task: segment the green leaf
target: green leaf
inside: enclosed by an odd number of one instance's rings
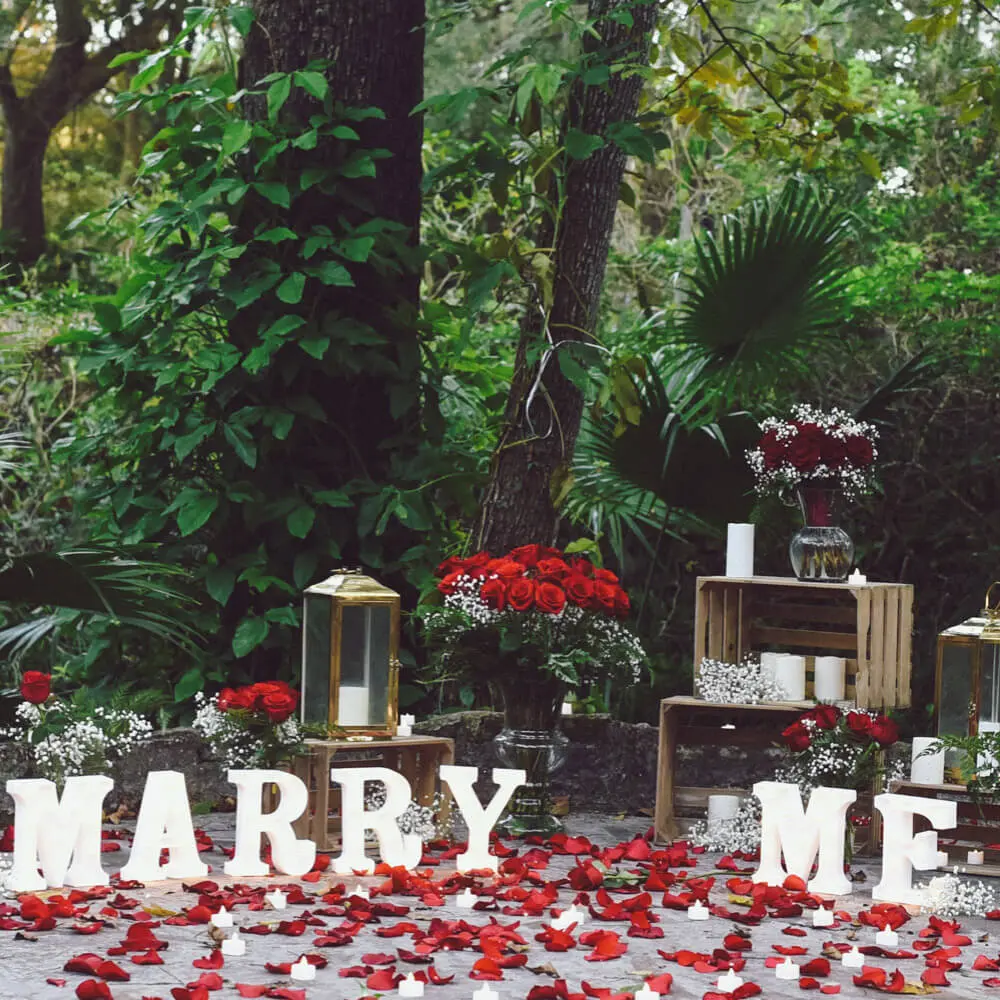
[[[232,567],[216,566],[209,571],[205,578],[206,588],[210,596],[221,605],[226,605],[231,595],[236,581],[236,571]]]
[[[249,122],[241,120],[229,122],[224,129],[221,150],[223,156],[230,156],[243,149],[251,139],[253,128]]]
[[[311,507],[304,505],[299,505],[286,517],[286,525],[290,533],[297,538],[304,538],[309,534],[315,519],[315,511]]]
[[[301,272],[293,272],[277,287],[276,294],[279,299],[287,304],[296,304],[300,302],[303,295],[305,283],[305,275]]]
[[[332,261],[325,261],[315,268],[311,269],[311,273],[315,274],[324,284],[341,287],[352,287],[354,283],[349,271],[344,266]]]
[[[174,702],[179,703],[185,701],[204,688],[204,676],[199,667],[192,667],[178,681],[174,688]]]
[[[588,134],[576,128],[571,128],[567,133],[565,141],[565,151],[572,159],[585,159],[604,146],[604,140],[599,136]]]
[[[178,438],[174,443],[174,451],[178,460],[182,461],[190,455],[193,450],[214,432],[217,423],[213,421],[201,425],[193,431]]]
[[[340,172],[342,176],[351,179],[365,177],[376,177],[376,170],[374,160],[371,156],[363,153],[356,154],[342,166]]]
[[[321,102],[326,96],[329,89],[329,82],[322,73],[314,71],[296,71],[293,75],[295,83]]]
[[[232,6],[225,9],[230,22],[241,36],[245,38],[250,32],[253,22],[254,17],[252,9],[247,6]]]
[[[192,490],[190,499],[181,505],[176,515],[176,521],[182,537],[189,535],[204,525],[210,518],[218,506],[219,498],[217,494],[206,491],[196,491]]]
[[[283,75],[269,87],[267,94],[267,100],[268,116],[271,121],[275,120],[290,94],[292,81],[290,75]]]
[[[299,347],[308,354],[318,360],[322,360],[328,349],[330,344],[330,338],[326,336],[315,334],[304,338],[299,341]]]
[[[313,549],[309,549],[298,554],[294,562],[293,571],[293,579],[296,587],[301,590],[305,588],[314,575],[320,555]]]
[[[268,230],[255,237],[258,241],[272,243],[276,243],[291,239],[298,239],[297,234],[292,230],[285,226],[278,226]]]
[[[341,490],[331,489],[327,490],[312,491],[312,495],[313,499],[328,506],[336,508],[348,508],[354,506],[353,502],[347,494]]]
[[[864,150],[858,150],[857,157],[859,162],[866,173],[870,175],[873,179],[878,180],[882,179],[882,171],[880,165],[875,157],[870,153]]]
[[[265,339],[279,339],[283,337],[304,325],[306,321],[303,317],[295,315],[286,314],[275,321],[271,324],[261,333],[261,337]]]
[[[285,184],[277,182],[254,182],[251,187],[272,203],[287,209],[291,207],[291,202],[289,190]]]
[[[255,468],[257,459],[257,448],[252,436],[247,428],[238,424],[228,423],[223,426],[223,432],[225,437],[242,461],[251,468]]]
[[[233,653],[238,659],[247,655],[261,644],[267,636],[270,628],[269,622],[262,617],[250,617],[242,619],[236,630],[232,642]]]

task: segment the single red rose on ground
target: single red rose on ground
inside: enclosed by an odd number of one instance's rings
[[[544,581],[536,583],[535,600],[537,608],[544,613],[557,614],[561,612],[565,606],[566,600],[566,592],[556,584]]]
[[[286,692],[276,692],[266,695],[263,700],[263,708],[266,712],[270,721],[274,723],[281,723],[288,719],[295,711],[298,699],[297,692],[292,691]]]
[[[497,578],[486,580],[480,589],[480,597],[487,606],[498,611],[502,611],[506,604],[506,587],[502,579]]]
[[[24,671],[21,682],[20,691],[23,698],[31,704],[43,704],[48,698],[51,691],[51,678],[50,674],[34,670]]]
[[[857,736],[870,736],[871,734],[873,720],[869,715],[863,712],[849,712],[846,720],[848,729]]]
[[[801,721],[797,721],[782,731],[782,736],[785,740],[786,744],[792,752],[801,752],[809,748],[811,744],[811,736],[808,729],[803,725]]]
[[[895,743],[899,738],[899,733],[897,725],[891,720],[884,716],[879,716],[872,722],[871,731],[872,738],[883,747],[888,747]]]
[[[534,603],[535,587],[531,580],[521,577],[510,581],[506,588],[506,597],[508,602],[516,611],[523,612],[529,610]]]

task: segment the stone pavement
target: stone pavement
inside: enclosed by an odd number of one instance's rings
[[[628,924],[589,919],[577,934],[597,929],[617,932],[628,951],[611,961],[586,961],[591,948],[580,945],[566,952],[550,952],[534,940],[546,919],[458,909],[450,895],[441,906],[428,905],[418,896],[377,897],[410,908],[404,916],[383,917],[380,926],[390,926],[398,920],[412,921],[425,931],[432,921],[463,919],[480,926],[495,918],[505,925],[515,924],[530,946],[525,967],[504,969],[502,981],[490,983],[501,1000],[523,1000],[534,987],[565,978],[570,992],[580,994],[582,982],[614,992],[638,990],[645,977],[669,972],[673,977],[672,997],[701,999],[718,977],[659,958],[657,950],[712,952],[737,925],[715,916],[704,922],[690,921],[683,912],[662,908],[658,891],[651,907],[665,933],[661,940],[627,936]],[[246,957],[228,958],[218,971],[224,985],[213,993],[191,992],[190,1000],[237,998],[236,982],[277,987],[302,986],[265,970],[265,962],[289,962],[304,952],[320,954],[330,962],[305,989],[305,999],[334,998],[353,1000],[376,993],[363,978],[342,978],[339,969],[364,964],[362,956],[414,947],[412,937],[382,938],[369,925],[349,943],[339,947],[315,947],[313,942],[321,927],[308,927],[301,937],[246,935]],[[72,931],[73,918],[57,920],[55,929],[28,934],[0,930],[0,1000],[70,1000],[86,976],[62,970],[69,957],[90,951],[105,956],[133,925],[126,908],[97,934],[85,935]],[[169,943],[161,965],[135,965],[128,954],[113,959],[130,974],[130,981],[108,983],[113,1000],[171,999],[171,989],[183,988],[203,974],[191,962],[208,954],[212,946],[207,925],[169,926],[161,922],[153,933]],[[741,928],[752,940],[742,977],[763,986],[763,998],[801,996],[797,983],[779,982],[764,964],[774,945],[803,945],[809,953],[798,962],[819,956],[824,942],[854,940],[858,945],[874,944],[874,931],[866,927],[813,930],[809,912],[803,916],[764,920],[760,926]],[[1000,924],[962,920],[973,943],[961,950],[962,970],[947,973],[953,986],[941,990],[947,995],[975,998],[992,993],[982,982],[992,974],[970,971],[977,954],[998,958]],[[435,951],[432,962],[440,975],[456,977],[446,985],[428,985],[424,995],[431,1000],[467,1000],[483,985],[468,977],[472,964],[483,956],[477,949]],[[581,815],[569,818],[567,830],[605,848],[627,841],[649,828],[648,817],[613,818]],[[195,905],[198,897],[182,889],[180,882],[163,882],[124,892],[157,915],[157,919]],[[294,919],[305,909],[320,909],[324,903],[312,903],[283,911],[235,909],[236,924],[243,926]],[[231,843],[234,816],[217,814],[195,819],[218,844]],[[918,982],[925,965],[923,953],[911,960],[866,959],[868,965],[902,969],[909,981]],[[878,875],[872,868],[856,894],[838,901],[837,908],[853,913],[871,905],[870,888]],[[220,877],[222,856],[213,850],[203,857],[215,870],[207,877],[219,883],[289,884],[288,878],[231,880]],[[843,984],[842,996],[859,997],[868,992],[852,985],[851,974],[836,962],[826,983]],[[537,874],[545,881],[555,880],[576,864],[573,857],[556,855]],[[921,915],[900,928],[900,948],[908,948],[927,920]],[[325,874],[318,883],[302,884],[305,892],[318,895],[343,879]],[[711,902],[727,904],[726,876],[717,879]],[[117,870],[127,855],[122,851],[104,855],[108,870]],[[710,873],[718,856],[701,855],[696,872]],[[559,907],[567,907],[577,893],[567,885],[561,886]],[[399,960],[395,966],[402,973],[428,968]],[[454,870],[446,860],[432,874],[439,879]],[[326,916],[323,923],[332,929],[341,923],[342,916]],[[785,927],[803,927],[805,936],[783,934]],[[355,882],[375,886],[384,880],[375,877]],[[91,903],[91,914],[98,914],[105,902]],[[46,984],[48,978],[67,981],[63,986]],[[612,894],[619,900],[635,893]]]

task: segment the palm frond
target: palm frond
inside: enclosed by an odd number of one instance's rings
[[[907,394],[923,387],[927,381],[940,375],[946,363],[943,358],[926,348],[920,351],[897,368],[860,404],[855,409],[854,415],[859,419],[878,424],[888,424],[888,414],[891,407]]]

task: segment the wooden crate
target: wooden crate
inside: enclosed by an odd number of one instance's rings
[[[454,740],[425,736],[411,736],[360,741],[306,741],[307,753],[293,760],[291,769],[305,784],[309,792],[309,806],[304,814],[294,825],[298,837],[314,840],[321,852],[339,849],[341,824],[340,809],[340,787],[330,781],[330,768],[386,767],[405,776],[413,789],[413,799],[418,805],[434,806],[436,797],[440,796],[438,814],[439,822],[446,823],[450,812],[450,799],[438,776],[439,766],[454,763]]]
[[[704,657],[737,663],[749,654],[771,649],[807,656],[807,697],[813,697],[812,667],[815,655],[838,655],[847,659],[847,698],[862,708],[908,707],[911,702],[911,657],[913,588],[909,585],[887,583],[833,584],[774,577],[737,578],[703,576],[697,579],[694,661],[696,672]]]

